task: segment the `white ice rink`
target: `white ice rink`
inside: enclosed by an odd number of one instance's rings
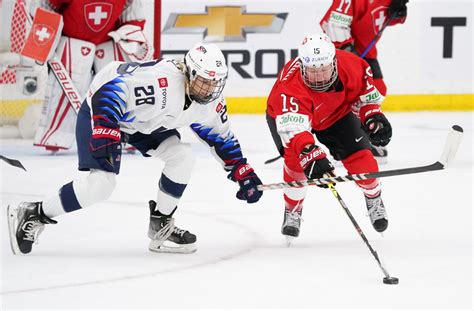
[[[55,310],[100,309],[247,308],[379,309],[471,309],[473,296],[472,252],[473,166],[473,113],[390,113],[389,117],[394,129],[388,165],[381,166],[382,170],[430,164],[438,160],[451,124],[463,126],[465,133],[457,155],[449,169],[443,171],[387,178],[383,179],[383,197],[391,221],[383,237],[371,228],[362,193],[353,183],[344,183],[336,187],[391,274],[401,279],[399,285],[384,285],[382,272],[337,201],[328,190],[311,187],[305,202],[301,235],[288,249],[280,232],[283,215],[282,191],[267,191],[258,203],[249,205],[234,198],[238,187],[228,180],[224,171],[204,146],[187,131],[183,139],[190,142],[198,158],[194,173],[175,215],[177,225],[196,234],[198,238],[198,252],[189,255],[152,253],[147,250],[148,200],[155,198],[162,163],[158,160],[134,155],[124,155],[116,190],[108,201],[71,214],[58,217],[58,225],[48,225],[29,256],[13,256],[10,249],[6,217],[6,205],[21,200],[41,200],[80,174],[76,169],[77,158],[74,151],[52,156],[22,140],[0,140],[0,154],[20,160],[29,171],[25,172],[1,162],[1,268],[0,310],[20,308]],[[268,165],[262,163],[276,154],[263,115],[249,116],[231,115],[232,128],[241,142],[244,153],[265,183],[282,182],[281,161]],[[336,173],[346,175],[345,170],[339,166]]]

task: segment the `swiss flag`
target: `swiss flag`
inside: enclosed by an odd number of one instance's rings
[[[92,50],[88,47],[83,46],[82,48],[81,46],[81,52],[83,56],[87,56],[91,51]]]
[[[32,27],[24,46],[21,55],[29,57],[39,62],[43,63],[46,61],[55,41],[58,31],[62,31],[62,15],[39,8],[36,11]]]
[[[39,46],[44,45],[49,43],[49,41],[54,39],[54,36],[53,36],[56,32],[56,30],[52,28],[52,27],[45,24],[35,24],[32,29],[34,42]]]
[[[89,28],[95,32],[99,32],[105,28],[109,22],[112,14],[113,6],[111,3],[99,2],[92,2],[84,6],[84,15],[86,24]]]
[[[381,31],[382,28],[388,18],[388,7],[382,6],[380,6],[371,11],[373,25],[374,29],[374,33],[376,34]]]

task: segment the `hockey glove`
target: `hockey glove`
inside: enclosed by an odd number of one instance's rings
[[[327,158],[325,152],[319,147],[313,144],[303,149],[299,156],[300,160],[300,164],[303,169],[305,174],[308,179],[316,179],[325,177],[325,175],[334,176],[334,167]],[[319,185],[319,187],[325,188],[329,187],[326,185]]]
[[[392,0],[389,6],[388,11],[389,16],[395,18],[403,18],[407,16],[407,8],[406,3],[407,5],[408,0]]]
[[[90,148],[92,156],[96,159],[98,163],[104,171],[119,173],[121,157],[121,135],[119,127],[117,124],[103,120],[95,120],[90,143]]]
[[[376,146],[386,146],[390,142],[392,135],[392,129],[391,125],[387,119],[384,114],[375,114],[366,119],[364,126],[364,130],[368,133],[370,142]]]
[[[244,200],[248,203],[253,203],[257,202],[260,198],[264,192],[258,190],[257,186],[263,184],[259,178],[255,173],[252,167],[248,164],[244,163],[235,166],[232,170],[228,176],[228,178],[239,183],[240,188],[235,196],[240,200]]]

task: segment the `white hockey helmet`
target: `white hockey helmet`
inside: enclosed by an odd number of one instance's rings
[[[187,67],[188,77],[190,84],[189,88],[190,96],[192,99],[201,104],[207,104],[218,98],[221,94],[224,88],[226,82],[228,71],[222,51],[214,44],[209,44],[199,43],[189,50],[185,57],[185,63]]]
[[[313,90],[320,92],[326,91],[336,80],[338,76],[337,69],[336,50],[334,45],[326,34],[322,33],[307,35],[304,39],[298,51],[298,55],[301,66],[301,73],[304,83]]]

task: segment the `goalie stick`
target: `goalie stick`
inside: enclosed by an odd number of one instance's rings
[[[448,135],[443,152],[439,161],[429,165],[383,171],[369,173],[365,173],[331,177],[290,182],[286,182],[262,185],[257,186],[259,191],[271,190],[314,185],[321,185],[369,179],[403,175],[420,173],[441,170],[446,168],[454,157],[456,153],[463,134],[463,130],[459,125],[454,125]]]
[[[47,61],[49,66],[63,90],[64,93],[68,99],[69,103],[77,114],[81,106],[82,102],[81,98],[68,73],[64,66],[59,59],[55,52],[51,59]],[[29,13],[26,7],[26,4],[24,0],[17,1],[26,16],[28,22],[32,27],[33,22]]]

